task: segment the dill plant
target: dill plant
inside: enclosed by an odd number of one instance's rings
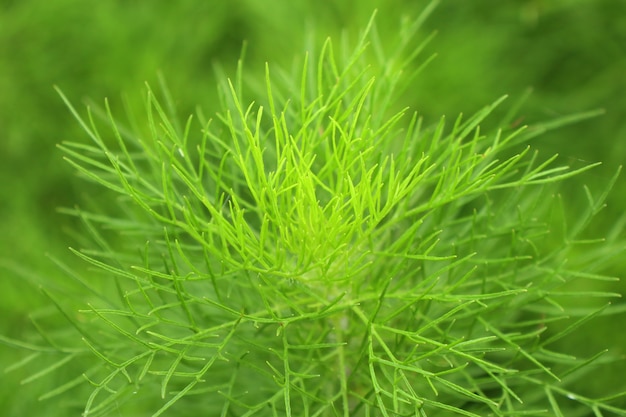
[[[199,112],[181,125],[168,92],[163,88],[163,99],[147,88],[145,115],[136,117],[130,110],[127,124],[115,117],[108,102],[83,116],[60,94],[92,142],[65,142],[60,146],[69,161],[86,180],[105,188],[104,199],[116,198],[110,209],[63,209],[83,221],[85,249],[70,249],[92,269],[68,274],[82,290],[71,301],[44,290],[71,326],[57,331],[41,329],[41,340],[13,343],[52,359],[31,378],[62,371],[71,378],[42,395],[42,399],[75,397],[78,390],[83,415],[360,416],[403,416],[626,415],[608,399],[594,399],[568,388],[596,363],[611,361],[605,351],[584,359],[554,349],[555,344],[610,307],[606,300],[600,306],[571,310],[567,300],[594,296],[601,300],[618,294],[570,291],[568,284],[575,280],[613,280],[596,272],[587,258],[569,258],[582,245],[588,245],[588,256],[606,256],[607,248],[581,236],[607,195],[587,192],[589,207],[570,225],[555,186],[594,165],[575,170],[555,165],[556,156],[543,160],[525,144],[545,130],[596,115],[592,112],[532,126],[511,128],[516,106],[487,132],[480,127],[504,99],[500,99],[470,117],[428,124],[410,110],[398,108],[397,98],[422,66],[416,64],[421,46],[411,45],[422,18],[402,25],[396,51],[383,49],[372,21],[353,47],[346,39],[338,48],[330,39],[317,48],[313,45],[292,72],[266,67],[264,82],[246,81],[241,61],[234,78],[220,84],[221,109],[213,119]]]

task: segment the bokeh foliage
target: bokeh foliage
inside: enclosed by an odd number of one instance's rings
[[[50,303],[36,288],[42,280],[63,287],[64,272],[45,256],[47,252],[70,264],[77,262],[65,248],[79,239],[68,231],[76,229],[75,220],[56,213],[57,206],[72,206],[91,197],[95,204],[110,204],[87,195],[54,145],[83,135],[52,87],[58,84],[73,101],[110,99],[121,104],[123,95],[128,95],[128,107],[139,108],[143,81],[158,85],[159,73],[167,81],[182,117],[192,112],[197,104],[209,112],[216,109],[215,70],[221,68],[227,73],[233,70],[244,40],[248,43],[246,60],[251,72],[261,72],[265,61],[289,66],[309,37],[339,36],[344,30],[354,34],[378,7],[378,29],[381,42],[389,41],[403,16],[415,16],[427,3],[420,1],[346,1],[334,3],[275,1],[270,8],[257,1],[220,2],[216,1],[82,2],[75,0],[4,0],[0,2],[0,222],[3,238],[0,242],[1,333],[17,337],[35,315]],[[583,182],[599,190],[626,156],[626,128],[621,117],[626,111],[626,3],[616,0],[528,0],[508,2],[454,0],[441,3],[425,25],[421,37],[437,32],[426,53],[437,53],[437,58],[415,81],[402,97],[405,103],[435,121],[442,113],[454,118],[460,111],[469,114],[505,93],[517,98],[534,89],[522,108],[523,122],[530,124],[553,117],[598,108],[607,109],[604,116],[546,134],[535,146],[547,153],[559,152],[574,167],[601,160],[605,165],[567,183],[570,188],[563,190],[566,202],[573,206],[585,202],[580,198]],[[583,353],[590,353],[608,345],[615,354],[625,354],[626,338],[619,329],[621,316],[602,317],[594,327],[585,327],[576,341]],[[25,415],[41,386],[27,384],[17,397],[13,389],[25,375],[5,374],[0,389],[0,407],[9,415]],[[625,181],[619,180],[597,227],[608,235],[626,212]],[[612,367],[593,380],[594,391],[622,384],[624,368]],[[3,368],[24,355],[0,346],[0,364]],[[626,262],[611,264],[609,274],[623,276]],[[610,284],[600,290],[624,292],[624,284]],[[39,415],[56,415],[54,408],[44,408]],[[37,382],[54,386],[55,380]]]

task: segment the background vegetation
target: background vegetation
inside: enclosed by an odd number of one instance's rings
[[[79,267],[78,260],[66,249],[76,241],[74,220],[55,211],[58,206],[72,206],[90,196],[101,204],[110,204],[88,195],[54,146],[65,139],[78,140],[83,134],[52,87],[57,84],[74,103],[108,97],[121,108],[124,94],[131,108],[140,106],[142,83],[158,84],[159,73],[166,79],[182,117],[191,113],[198,104],[207,114],[216,109],[215,70],[232,71],[244,41],[248,43],[247,65],[250,72],[262,71],[264,61],[288,66],[309,37],[339,36],[343,30],[354,33],[367,21],[374,8],[379,8],[378,27],[383,42],[390,39],[402,16],[415,16],[426,4],[421,1],[340,1],[321,6],[319,2],[275,0],[269,8],[264,1],[224,1],[80,2],[76,0],[1,0],[0,5],[0,231],[0,333],[18,338],[31,316],[50,304],[37,289],[40,282],[63,287],[65,274],[45,254]],[[545,154],[557,152],[574,168],[599,160],[605,164],[566,184],[565,201],[573,207],[581,204],[582,184],[598,189],[609,180],[626,155],[626,28],[626,3],[616,0],[523,0],[512,2],[450,0],[442,2],[423,28],[423,38],[438,31],[426,54],[437,53],[437,58],[415,81],[402,100],[434,122],[442,113],[454,118],[460,111],[468,115],[505,93],[517,99],[533,88],[521,112],[525,124],[599,107],[607,110],[604,116],[543,135],[535,145]],[[584,355],[609,347],[614,354],[626,354],[626,335],[621,331],[624,314],[600,317],[593,326],[582,327],[578,340],[567,339]],[[0,387],[0,411],[9,416],[26,415],[44,385],[54,386],[55,380],[43,379],[23,387],[16,396],[15,387],[27,376],[12,372],[2,376]],[[626,182],[620,178],[605,213],[593,226],[607,234],[624,222]],[[623,384],[624,365],[606,368],[587,381],[598,392]],[[19,352],[0,345],[0,368],[5,368],[24,356]],[[609,275],[624,276],[626,262],[618,260],[606,268]],[[608,283],[598,290],[624,293],[624,283]],[[44,407],[38,415],[57,415],[54,407]]]

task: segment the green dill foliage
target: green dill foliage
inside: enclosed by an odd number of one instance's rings
[[[597,399],[569,388],[597,364],[612,360],[605,352],[579,359],[557,349],[569,335],[595,316],[610,311],[608,299],[618,294],[577,292],[569,285],[576,280],[613,280],[598,273],[590,260],[609,251],[585,234],[585,228],[602,207],[606,192],[597,196],[587,190],[589,207],[572,226],[554,185],[594,166],[573,170],[555,165],[556,156],[545,160],[525,146],[530,139],[548,129],[595,115],[591,112],[526,128],[513,126],[515,107],[491,131],[481,131],[481,124],[503,100],[498,100],[470,117],[427,123],[396,100],[426,60],[418,56],[421,46],[412,43],[422,18],[401,26],[395,51],[384,50],[372,22],[356,42],[313,44],[292,72],[266,66],[266,79],[245,81],[241,61],[234,78],[221,84],[221,110],[211,119],[199,112],[181,125],[166,89],[161,100],[148,88],[145,116],[117,119],[108,103],[84,117],[62,96],[92,141],[62,143],[68,161],[88,180],[106,189],[102,198],[116,198],[113,210],[65,209],[85,224],[85,249],[71,250],[91,267],[88,273],[67,273],[83,290],[70,303],[48,290],[47,294],[72,326],[21,346],[54,359],[30,378],[64,370],[70,377],[41,397],[62,399],[73,408],[78,397],[84,416],[128,415],[225,416],[532,416],[626,415],[607,398]],[[585,256],[571,258],[583,244],[588,246]]]

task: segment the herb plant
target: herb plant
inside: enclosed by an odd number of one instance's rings
[[[122,415],[231,416],[539,416],[626,415],[626,411],[610,403],[624,393],[597,400],[570,387],[593,369],[591,365],[612,360],[605,352],[577,359],[562,350],[569,335],[595,316],[608,313],[610,293],[576,291],[571,285],[578,280],[614,280],[597,270],[613,251],[612,242],[588,237],[587,226],[600,210],[617,173],[599,196],[585,189],[589,207],[572,223],[556,186],[596,164],[573,170],[557,165],[557,156],[543,159],[527,145],[532,138],[549,129],[597,115],[590,112],[530,126],[515,126],[517,104],[502,112],[504,97],[469,117],[429,122],[399,102],[406,86],[429,59],[422,59],[412,40],[424,16],[401,27],[396,51],[383,49],[372,20],[354,46],[345,38],[338,46],[329,39],[317,47],[314,41],[292,72],[265,66],[265,80],[245,78],[241,59],[235,77],[220,84],[221,110],[211,119],[201,111],[181,123],[167,89],[147,90],[144,115],[128,110],[125,123],[107,103],[83,116],[60,94],[91,140],[60,144],[70,164],[100,192],[85,203],[93,208],[63,209],[83,222],[84,249],[70,249],[91,267],[88,272],[67,272],[77,286],[72,290],[44,291],[71,326],[56,330],[37,325],[39,340],[11,342],[34,352],[27,360],[47,361],[29,380],[35,380],[54,371],[70,377],[42,395],[42,399],[66,398],[66,405],[88,416]],[[98,200],[116,198],[115,211],[98,210]]]

